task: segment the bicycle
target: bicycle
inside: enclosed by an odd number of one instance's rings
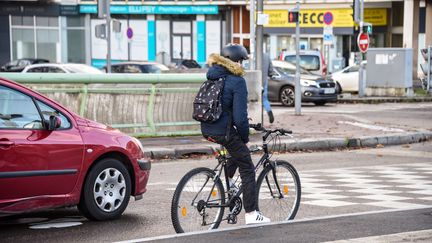
[[[213,169],[202,167],[196,168],[186,173],[180,181],[176,188],[172,199],[171,208],[171,217],[174,228],[177,233],[181,233],[201,230],[206,229],[214,229],[218,228],[221,222],[227,220],[227,223],[232,224],[237,223],[237,215],[242,211],[242,200],[240,196],[242,193],[241,183],[236,182],[238,190],[230,186],[226,166],[229,156],[226,150],[221,146],[221,150],[216,150],[215,154],[219,164]],[[250,152],[263,151],[262,155],[255,167],[256,172],[262,166],[263,168],[258,177],[257,182],[257,199],[259,210],[274,222],[290,220],[294,218],[299,208],[301,196],[301,188],[299,175],[294,167],[288,162],[281,160],[271,160],[272,154],[268,146],[270,142],[279,140],[280,145],[280,136],[289,135],[293,132],[282,129],[268,130],[262,127],[261,124],[251,124],[250,127],[256,130],[264,133],[263,138],[263,144],[262,148],[256,147]],[[230,209],[228,215],[223,219],[225,207]],[[222,171],[225,177],[225,188],[221,180]],[[267,141],[270,136],[271,140]],[[235,180],[238,181],[239,177]]]

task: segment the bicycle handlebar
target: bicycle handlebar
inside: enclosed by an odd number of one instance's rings
[[[292,134],[292,131],[290,130],[282,129],[268,130],[263,127],[261,123],[256,123],[258,124],[249,124],[249,127],[255,129],[256,131],[260,131],[268,133],[268,134],[275,133],[279,132],[281,135],[289,134]]]

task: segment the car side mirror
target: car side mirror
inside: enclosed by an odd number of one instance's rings
[[[53,116],[50,116],[48,125],[48,129],[49,131],[53,131],[60,127],[61,125],[61,119],[57,116],[51,115]]]

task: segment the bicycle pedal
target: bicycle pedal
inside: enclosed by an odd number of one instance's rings
[[[237,216],[235,215],[229,215],[228,218],[227,223],[230,224],[236,224],[237,222]]]

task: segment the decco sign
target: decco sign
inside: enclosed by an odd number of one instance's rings
[[[334,27],[354,27],[354,22],[352,16],[353,12],[351,8],[345,9],[304,9],[300,10],[300,27],[304,28],[310,27],[312,28],[323,27],[326,25],[330,25]],[[264,13],[269,15],[269,24],[264,27],[295,27],[295,24],[291,23],[288,23],[288,10],[265,10]],[[365,21],[371,23],[375,26],[385,26],[387,23],[387,9],[365,9]]]

